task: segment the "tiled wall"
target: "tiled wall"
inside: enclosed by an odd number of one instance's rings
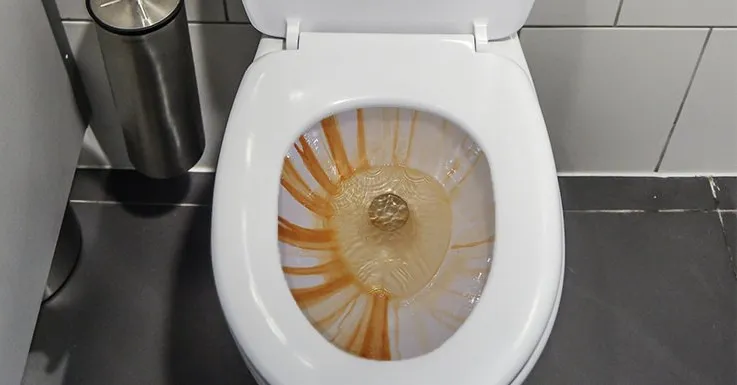
[[[537,0],[521,39],[536,84],[560,171],[590,174],[685,173],[708,174],[737,174],[737,5],[736,0]],[[254,55],[260,34],[249,25],[241,0],[186,0],[208,143],[206,153],[198,165],[198,170],[211,170],[215,167],[221,139],[232,101],[243,73]],[[95,113],[80,161],[81,166],[129,167],[94,33],[82,0],[57,0],[92,102]]]

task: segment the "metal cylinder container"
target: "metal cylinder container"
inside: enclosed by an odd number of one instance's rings
[[[116,109],[123,131],[127,152],[131,162],[138,171],[152,178],[170,178],[186,172],[197,163],[204,151],[205,140],[184,0],[86,0],[87,8],[97,27],[97,34]]]

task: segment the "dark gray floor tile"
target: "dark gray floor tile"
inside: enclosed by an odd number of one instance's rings
[[[737,383],[737,282],[732,275],[721,229],[716,213],[689,212],[685,213],[648,213],[628,214],[566,213],[567,265],[561,308],[548,345],[526,385],[586,384],[597,385],[705,384],[724,385]]]
[[[719,209],[737,209],[737,177],[719,177],[713,179],[716,186],[716,193]]]
[[[618,209],[629,210],[692,209],[705,210],[714,209],[716,205],[707,178],[664,178],[642,177],[560,177],[559,181],[562,195],[563,208],[567,210],[614,210]]]
[[[736,278],[737,276],[737,213],[733,212],[721,212],[722,217],[724,234],[724,235],[727,246],[729,252],[731,265]]]
[[[76,173],[70,197],[71,200],[94,201],[106,201],[142,204],[175,204],[182,203],[211,205],[214,183],[214,173],[188,173],[176,178],[163,180],[148,178],[134,170],[78,169]]]
[[[212,275],[210,253],[210,209],[205,207],[169,207],[165,210],[152,207],[136,207],[135,212],[122,205],[73,204],[83,230],[83,251],[77,267],[67,285],[41,310],[24,379],[23,385],[184,385],[255,384],[247,369],[230,334],[219,304]]]

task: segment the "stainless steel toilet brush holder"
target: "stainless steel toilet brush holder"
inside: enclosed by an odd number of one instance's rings
[[[184,173],[197,163],[204,151],[205,140],[184,0],[86,0],[87,8],[96,25],[97,35],[117,112],[123,131],[127,152],[132,165],[140,172],[152,178],[170,178]]]

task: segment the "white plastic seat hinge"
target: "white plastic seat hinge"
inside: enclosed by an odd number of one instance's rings
[[[487,21],[474,21],[473,26],[474,32],[475,48],[476,52],[489,52],[491,49],[491,45],[488,36],[487,25]]]
[[[285,38],[286,42],[285,46],[286,50],[297,50],[299,47],[300,23],[300,19],[288,18],[286,25],[286,31]]]

